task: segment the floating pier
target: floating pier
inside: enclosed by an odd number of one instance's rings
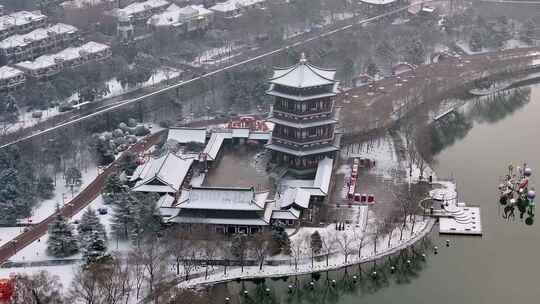
[[[430,191],[430,196],[434,204],[440,203],[440,209],[433,210],[432,215],[439,218],[439,233],[442,234],[465,235],[482,235],[481,209],[477,206],[468,206],[466,203],[458,202],[458,197],[455,184],[456,183],[444,181],[435,182],[443,187],[436,189]]]

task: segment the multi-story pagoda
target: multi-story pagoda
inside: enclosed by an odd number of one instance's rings
[[[338,122],[339,111],[334,107],[334,97],[337,92],[338,82],[334,80],[336,70],[324,69],[309,64],[303,54],[300,60],[296,65],[286,68],[278,68],[274,70],[273,76],[270,80],[270,88],[266,93],[275,97],[273,108],[268,120],[275,124],[270,142],[266,147],[271,151],[273,162],[300,172],[315,169],[319,161],[325,157],[333,157],[338,150],[340,137],[336,132],[335,127]]]

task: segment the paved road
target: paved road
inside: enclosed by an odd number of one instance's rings
[[[150,97],[156,96],[163,93],[192,83],[238,67],[250,63],[254,62],[273,55],[311,42],[337,33],[349,30],[356,26],[370,23],[406,10],[412,6],[437,0],[426,0],[409,6],[403,7],[377,16],[361,20],[355,23],[342,26],[295,42],[283,47],[257,55],[228,66],[220,68],[200,76],[174,84],[147,94],[137,97],[120,101],[103,107],[95,112],[81,117],[76,117],[66,122],[61,122],[54,126],[37,132],[8,142],[1,145],[0,149],[52,132],[56,130],[70,126],[109,112],[114,111],[121,108],[141,101]]]
[[[341,114],[341,125],[348,134],[357,134],[364,133],[368,130],[384,128],[395,121],[411,103],[419,99],[435,99],[437,95],[446,93],[450,90],[479,78],[485,77],[487,72],[503,71],[509,67],[518,67],[523,64],[530,64],[533,58],[540,58],[540,47],[522,49],[515,49],[497,52],[466,56],[462,56],[461,59],[446,59],[436,63],[419,66],[415,71],[403,74],[399,78],[393,77],[377,81],[373,87],[365,86],[349,90],[338,96],[335,103],[342,107]],[[427,84],[429,96],[423,96]]]
[[[118,159],[104,170],[101,174],[76,196],[62,208],[58,211],[64,216],[70,218],[90,204],[100,193],[106,179],[109,175],[117,170]],[[0,264],[4,263],[12,256],[22,249],[43,236],[48,231],[48,226],[58,214],[56,212],[39,223],[35,225],[29,230],[19,235],[9,242],[0,247]],[[148,136],[131,147],[127,151],[138,153],[147,149],[158,142],[160,137],[165,131],[161,131]]]

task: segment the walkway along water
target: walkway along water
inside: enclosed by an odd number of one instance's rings
[[[314,267],[311,266],[311,258],[302,260],[303,263],[298,265],[298,270],[295,271],[290,259],[280,262],[280,265],[274,266],[267,265],[261,271],[258,266],[244,267],[244,271],[240,273],[240,268],[229,269],[226,275],[215,272],[206,279],[203,277],[195,278],[185,281],[179,282],[179,287],[193,287],[201,285],[212,285],[240,279],[243,280],[250,280],[260,278],[268,278],[290,276],[294,276],[340,269],[378,260],[382,258],[396,253],[413,245],[428,235],[434,226],[436,221],[434,218],[427,217],[423,222],[417,224],[422,225],[420,230],[413,233],[411,237],[402,241],[397,240],[390,246],[379,252],[375,253],[372,251],[367,255],[363,255],[359,258],[351,253],[349,262],[336,262],[335,258],[343,259],[342,255],[334,253],[334,262],[327,267],[325,259],[316,262]],[[382,235],[378,243],[384,244],[388,242]],[[373,248],[366,247],[362,247],[363,252]]]

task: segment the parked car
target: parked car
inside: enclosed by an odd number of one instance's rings
[[[108,213],[108,212],[107,208],[99,208],[97,209],[99,214],[102,215],[104,215]]]

